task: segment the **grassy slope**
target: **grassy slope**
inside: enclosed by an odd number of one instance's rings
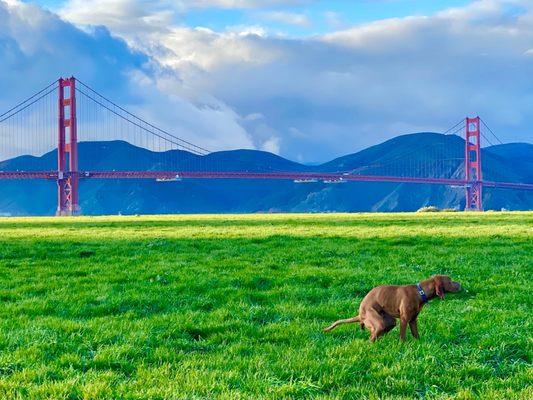
[[[135,217],[56,219],[0,219],[0,398],[115,398],[138,399],[205,398],[481,398],[531,398],[532,302],[533,213],[493,214],[458,214],[322,215]],[[353,315],[366,291],[381,283],[413,283],[434,273],[449,273],[468,290],[431,303],[420,315],[421,340],[400,343],[397,328],[375,344],[368,343],[368,333],[347,325],[325,336],[320,330],[334,319]]]

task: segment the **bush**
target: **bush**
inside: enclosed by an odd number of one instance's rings
[[[432,206],[426,206],[417,210],[417,212],[439,212],[441,211],[438,207]]]

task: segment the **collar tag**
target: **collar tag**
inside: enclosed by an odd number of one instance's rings
[[[416,287],[418,292],[421,297],[423,303],[427,303],[428,301],[427,295],[426,294],[420,284],[417,284]]]

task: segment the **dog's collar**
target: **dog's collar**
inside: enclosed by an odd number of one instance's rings
[[[421,297],[423,303],[427,303],[428,301],[428,300],[427,296],[425,292],[421,286],[419,282],[416,286],[418,292]]]

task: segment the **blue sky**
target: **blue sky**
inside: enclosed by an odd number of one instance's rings
[[[212,149],[254,148],[270,151],[301,162],[320,162],[370,146],[400,134],[423,131],[442,132],[466,116],[481,115],[503,141],[533,142],[533,4],[531,0],[329,0],[38,0],[34,1],[0,0],[0,108],[5,109],[40,86],[62,75],[76,75],[112,99],[191,142]]]
[[[272,31],[297,36],[320,34],[333,31],[341,27],[389,18],[398,18],[416,15],[430,15],[447,8],[463,6],[472,2],[468,0],[334,0],[315,1],[310,0],[298,5],[293,4],[271,5],[260,7],[226,7],[216,6],[194,7],[177,16],[175,22],[192,27],[207,27],[216,31],[222,31],[232,26],[251,25],[260,25]],[[281,21],[269,17],[269,13],[284,13],[305,16],[309,23],[295,24]],[[32,2],[53,10],[58,10],[65,4],[67,0],[38,0]]]
[[[223,10],[219,8],[197,9],[189,12],[185,17],[185,24],[192,26],[206,26],[219,31],[233,25],[252,25],[257,24],[266,26],[272,30],[294,35],[306,35],[319,34],[333,31],[342,26],[348,26],[376,20],[414,15],[423,15],[430,14],[448,7],[456,5],[463,5],[469,2],[464,0],[434,0],[430,1],[424,0],[371,1],[330,0],[315,2],[301,6],[291,6],[268,8],[262,11],[277,11],[305,15],[309,20],[309,25],[296,26],[285,23],[278,23],[263,17],[261,12],[256,10],[228,9]]]

